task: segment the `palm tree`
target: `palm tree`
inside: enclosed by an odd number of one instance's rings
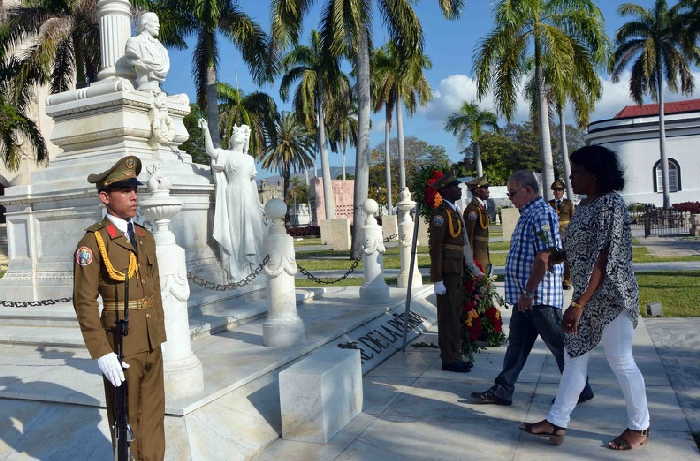
[[[262,167],[276,170],[283,178],[283,195],[285,202],[289,203],[288,193],[290,186],[290,178],[292,173],[302,171],[313,164],[314,150],[314,138],[299,121],[293,113],[283,113],[275,122],[275,129],[269,136],[266,152],[262,160]],[[289,214],[288,208],[287,219]]]
[[[357,77],[358,119],[358,143],[357,147],[353,222],[359,225],[353,226],[353,237],[352,250],[353,256],[359,255],[361,240],[359,236],[360,223],[364,221],[364,212],[363,205],[368,196],[370,151],[369,146],[370,114],[371,110],[370,77],[370,52],[373,0],[327,0],[322,16],[322,38],[334,55],[347,55],[352,59]],[[423,36],[421,24],[413,8],[413,2],[409,0],[376,0],[376,4],[389,29],[390,37],[401,50],[422,50]],[[294,40],[302,26],[302,20],[313,4],[314,0],[273,0],[273,37],[279,44]],[[457,17],[464,0],[439,0],[438,2],[445,16],[451,19]]]
[[[347,77],[341,70],[337,57],[332,56],[322,47],[321,38],[318,32],[313,30],[311,34],[311,46],[297,45],[280,61],[284,72],[281,83],[280,92],[281,96],[284,101],[288,100],[290,87],[295,82],[299,81],[294,96],[294,104],[296,115],[306,126],[309,131],[315,131],[317,136],[317,145],[321,160],[324,197],[324,206],[326,219],[335,219],[335,203],[332,186],[327,148],[326,126],[328,109],[338,100],[348,99],[350,95],[350,85]]]
[[[221,141],[219,129],[219,110],[217,102],[217,92],[220,37],[226,37],[239,50],[253,77],[259,83],[270,80],[274,74],[274,58],[268,37],[259,25],[249,16],[242,11],[237,0],[132,0],[134,6],[151,10],[158,14],[162,25],[160,39],[167,46],[178,48],[186,47],[185,39],[191,36],[196,37],[192,68],[197,92],[197,104],[207,115],[207,120],[213,143],[218,147]]]
[[[391,153],[390,155],[390,139],[394,109],[396,105],[397,96],[394,88],[390,86],[385,88],[382,84],[386,77],[387,72],[391,75],[391,60],[385,47],[373,50],[371,66],[374,70],[372,73],[372,85],[371,85],[373,105],[373,109],[375,113],[384,108],[385,115],[384,137],[386,186],[387,204],[388,211],[391,215],[393,209],[392,198]]]
[[[357,108],[352,99],[348,99],[333,105],[333,109],[330,113],[328,118],[329,122],[329,142],[331,149],[335,152],[340,152],[342,157],[342,179],[346,180],[346,150],[348,145],[355,147],[357,146],[358,125],[357,114]]]
[[[228,84],[219,82],[216,87],[219,101],[220,131],[224,140],[228,140],[233,132],[233,127],[245,124],[251,127],[251,135],[249,147],[249,152],[256,158],[265,152],[266,135],[273,130],[277,109],[273,98],[263,92],[254,92],[246,95],[240,90],[234,88]]]
[[[554,178],[552,154],[549,127],[549,114],[545,71],[571,75],[575,66],[576,49],[583,48],[593,55],[600,53],[605,46],[602,14],[592,0],[523,0],[515,2],[510,0],[499,0],[495,8],[495,18],[496,26],[479,45],[474,62],[479,97],[483,98],[490,89],[494,88],[498,111],[511,120],[516,104],[516,95],[521,83],[522,76],[533,66],[534,71],[543,179],[543,184],[550,184]],[[546,197],[551,198],[551,192],[548,187],[543,187]],[[553,76],[551,80],[562,81],[561,77]]]
[[[465,144],[467,137],[470,139],[473,148],[474,162],[476,166],[477,177],[483,176],[483,169],[479,141],[486,127],[492,130],[498,130],[497,117],[495,114],[489,111],[482,111],[477,104],[473,103],[465,102],[458,111],[448,116],[444,129],[456,136],[460,144]]]
[[[400,173],[399,178],[399,187],[402,191],[406,185],[405,176],[404,146],[403,113],[402,108],[404,104],[410,115],[416,112],[417,106],[426,104],[432,97],[431,89],[423,73],[423,69],[430,69],[432,65],[430,59],[420,51],[404,53],[399,50],[396,43],[390,42],[375,56],[374,75],[377,94],[381,100],[388,101],[390,105],[395,105],[396,111],[398,148]],[[375,112],[381,103],[375,102]]]
[[[626,23],[618,29],[616,36],[615,49],[610,61],[610,71],[614,82],[618,81],[627,65],[633,61],[630,79],[630,93],[635,102],[642,104],[644,95],[648,94],[659,103],[659,142],[662,172],[663,204],[664,208],[670,208],[669,173],[666,146],[663,86],[664,76],[669,89],[674,92],[692,93],[694,85],[691,63],[700,61],[700,54],[695,44],[695,35],[686,28],[688,17],[682,10],[691,2],[682,2],[669,9],[666,0],[656,0],[654,7],[648,10],[638,5],[627,2],[618,8],[619,15],[634,17],[631,21]]]

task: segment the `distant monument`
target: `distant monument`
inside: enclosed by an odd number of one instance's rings
[[[216,186],[213,236],[219,245],[222,265],[230,278],[238,281],[251,271],[252,266],[258,265],[264,259],[262,237],[267,228],[263,223],[263,207],[260,202],[255,177],[257,173],[253,157],[248,154],[251,127],[245,125],[234,127],[229,142],[230,150],[214,147],[206,120],[200,118],[199,125],[204,134],[206,151],[212,160],[212,170]]]

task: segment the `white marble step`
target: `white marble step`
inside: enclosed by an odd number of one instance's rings
[[[41,326],[32,326],[12,325],[4,324],[0,325],[0,344],[30,345],[76,347],[84,347],[84,341],[81,332],[77,324],[71,327]]]

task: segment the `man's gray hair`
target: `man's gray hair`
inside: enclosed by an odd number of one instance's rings
[[[536,194],[540,195],[540,189],[538,181],[535,175],[532,171],[528,170],[518,170],[511,174],[508,180],[508,183],[516,183],[522,187],[528,187],[532,189]]]

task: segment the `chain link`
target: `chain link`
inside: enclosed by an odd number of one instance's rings
[[[55,305],[55,304],[62,303],[71,302],[73,297],[63,297],[61,298],[47,299],[35,301],[0,301],[0,306],[4,307],[17,308],[22,308],[35,307]]]
[[[358,256],[357,258],[353,258],[352,263],[349,269],[345,272],[343,276],[333,280],[323,280],[319,278],[313,274],[301,265],[297,264],[299,271],[306,276],[306,278],[314,282],[314,283],[328,285],[334,284],[346,279],[355,271],[359,264],[362,258]]]
[[[387,236],[384,240],[384,242],[389,242],[397,239],[398,238],[398,234],[394,233]]]
[[[230,282],[225,284],[219,284],[202,278],[195,275],[191,272],[186,273],[188,280],[200,287],[217,291],[224,291],[232,289],[239,288],[246,286],[253,282],[259,274],[263,271],[264,267],[270,260],[270,256],[268,254],[255,270],[239,281]]]

